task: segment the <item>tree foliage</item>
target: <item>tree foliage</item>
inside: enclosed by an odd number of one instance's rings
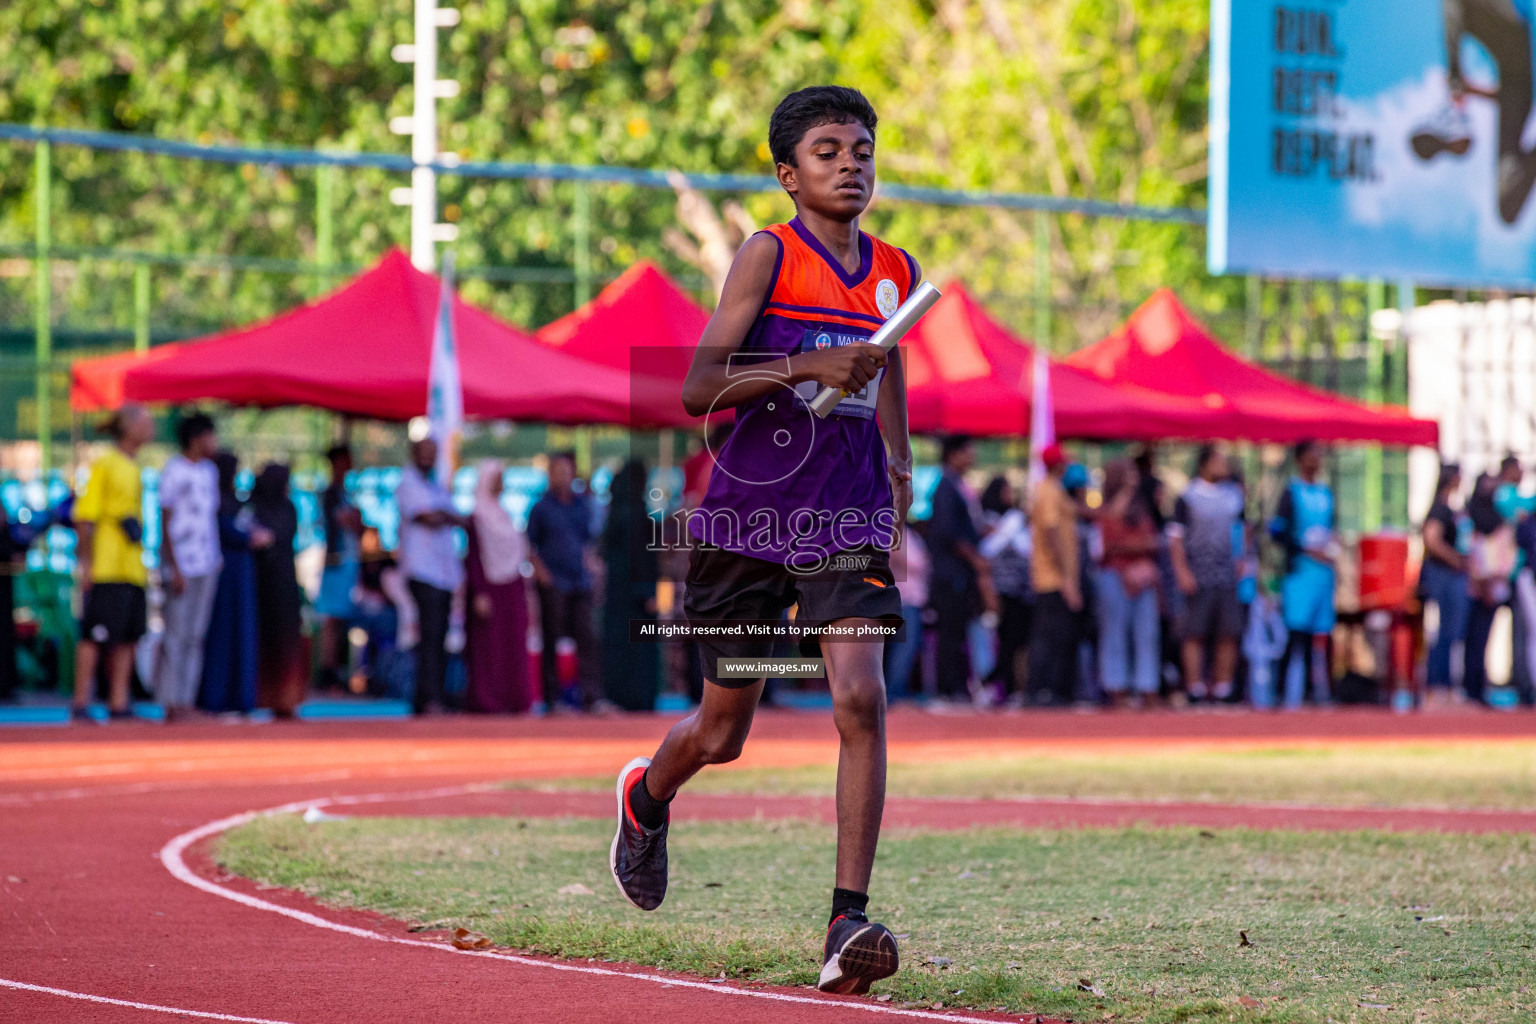
[[[522,160],[769,173],[765,121],[778,97],[802,84],[836,80],[865,88],[880,111],[879,156],[885,180],[1166,205],[1204,205],[1207,4],[1197,0],[465,0],[460,26],[443,31],[439,74],[461,83],[460,96],[440,103],[441,147],[470,160]],[[389,134],[388,120],[410,110],[410,69],[389,56],[412,32],[410,0],[18,0],[0,9],[0,120],[153,134],[166,138],[407,153],[409,141]],[[315,260],[314,173],[55,147],[55,244]],[[1205,277],[1202,229],[1099,218],[1052,217],[1051,296],[1064,340],[1091,339],[1159,284],[1173,284],[1215,311],[1241,293]],[[440,184],[441,215],[460,224],[459,263],[547,269],[546,283],[465,282],[468,296],[524,323],[541,323],[571,308],[574,185],[448,177]],[[879,200],[869,225],[917,254],[933,276],[964,278],[1018,328],[1029,328],[1035,252],[1029,216],[994,210],[952,209]],[[261,317],[317,291],[317,277],[230,269],[155,272],[155,321],[189,330]],[[591,242],[596,273],[608,276],[642,256],[684,271],[675,196],[665,191],[594,185]],[[408,239],[408,215],[387,198],[404,176],[353,170],[338,173],[335,206],[337,262],[359,266]],[[65,321],[125,324],[132,296],[122,269],[90,262],[62,267],[54,285]],[[26,243],[33,237],[32,148],[0,145],[0,243]],[[778,220],[791,212],[782,196],[746,195],[738,222]],[[0,321],[26,322],[24,290],[0,290]]]

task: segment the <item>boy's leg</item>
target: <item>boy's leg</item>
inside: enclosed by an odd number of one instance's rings
[[[1192,696],[1204,693],[1204,676],[1205,646],[1203,640],[1187,637],[1182,641],[1181,648],[1184,675],[1184,685],[1185,693]]]
[[[113,646],[108,656],[109,710],[120,714],[129,710],[131,681],[134,664],[136,649],[134,644],[125,643]]]
[[[875,642],[835,642],[821,645],[834,706],[834,721],[841,739],[836,791],[838,818],[836,888],[866,894],[881,825],[886,780],[885,697],[881,658],[883,644]],[[880,625],[879,619],[839,619],[835,625],[854,628]]]
[[[1331,634],[1321,633],[1312,636],[1311,655],[1308,660],[1310,677],[1314,702],[1320,706],[1331,703],[1331,665],[1330,650]]]
[[[765,681],[760,679],[744,687],[724,687],[709,680],[707,665],[703,699],[697,711],[677,723],[669,732],[653,757],[645,776],[646,790],[654,800],[664,803],[672,798],[680,787],[705,766],[732,761],[738,757],[748,733]]]
[[[94,697],[95,681],[99,663],[100,647],[96,642],[89,640],[82,640],[77,643],[75,657],[75,688],[73,706],[77,709],[84,709],[91,703]]]
[[[597,702],[606,698],[603,676],[602,648],[593,623],[593,599],[590,591],[580,591],[568,595],[567,618],[571,635],[576,647],[579,684],[584,705],[589,709]]]
[[[705,681],[704,699],[698,711],[673,727],[653,758],[637,757],[622,768],[616,785],[617,827],[610,851],[610,870],[620,891],[631,904],[642,910],[654,910],[664,902],[668,881],[666,842],[669,818],[668,803],[679,788],[704,765],[732,760],[739,754],[765,683],[760,679],[736,689]]]
[[[541,686],[547,713],[553,713],[559,706],[560,691],[558,676],[556,647],[560,633],[561,622],[558,595],[552,586],[540,584],[537,588],[540,617],[541,655],[540,660]]]
[[[841,744],[837,785],[838,832],[836,878],[819,988],[834,993],[864,993],[874,981],[894,975],[900,963],[896,939],[886,927],[867,919],[868,887],[881,825],[886,779],[885,696],[881,668],[881,644],[869,642],[822,643]],[[879,624],[879,619],[858,617],[835,620],[841,627]]]

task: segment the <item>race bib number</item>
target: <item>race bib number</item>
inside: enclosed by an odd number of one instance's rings
[[[847,396],[834,408],[831,415],[869,419],[874,417],[879,385],[884,373],[882,368],[869,383],[858,392]],[[798,351],[802,352],[842,346],[856,342],[868,342],[868,336],[846,334],[814,327],[804,332]],[[808,406],[815,398],[823,385],[813,381],[796,384],[795,390],[798,397]]]

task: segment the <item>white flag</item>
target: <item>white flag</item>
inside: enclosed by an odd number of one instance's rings
[[[1034,352],[1031,407],[1031,448],[1029,482],[1032,487],[1047,475],[1041,456],[1044,451],[1056,443],[1056,436],[1050,379],[1050,366],[1048,354],[1037,345]]]
[[[427,413],[431,436],[438,444],[436,477],[451,492],[451,477],[457,461],[457,449],[463,425],[463,397],[453,312],[453,294],[454,254],[451,250],[444,255],[439,304],[434,326],[429,378]]]

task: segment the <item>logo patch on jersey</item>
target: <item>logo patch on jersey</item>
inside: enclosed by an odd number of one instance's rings
[[[827,348],[831,346],[832,342],[831,336],[825,332],[819,332],[814,339],[814,345],[818,350]]]
[[[896,285],[891,279],[886,278],[879,281],[876,288],[876,305],[882,316],[889,318],[897,309],[899,305],[899,297]]]

